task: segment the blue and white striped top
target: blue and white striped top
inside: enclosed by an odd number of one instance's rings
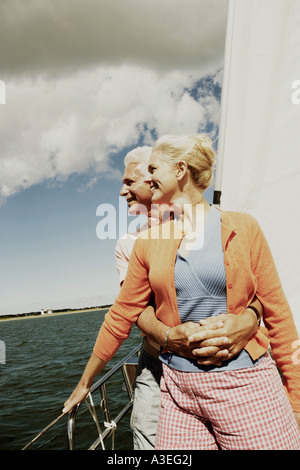
[[[178,308],[181,322],[192,321],[198,323],[202,319],[222,313],[227,313],[226,277],[221,237],[221,225],[220,212],[212,205],[201,237],[203,242],[199,248],[196,243],[185,259],[178,251],[175,266],[174,274]],[[200,372],[234,370],[250,367],[256,364],[260,359],[253,361],[247,352],[243,350],[229,361],[224,361],[221,366],[201,366],[195,360],[184,358],[174,353],[160,353],[160,360],[174,369],[191,372]]]

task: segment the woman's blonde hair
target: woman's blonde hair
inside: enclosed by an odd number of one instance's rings
[[[166,135],[159,138],[153,145],[152,151],[159,152],[161,153],[161,157],[168,161],[176,163],[182,160],[186,161],[191,174],[191,176],[195,184],[201,191],[205,191],[210,185],[213,178],[215,159],[215,154],[213,148],[211,139],[206,134],[196,134],[192,135]]]

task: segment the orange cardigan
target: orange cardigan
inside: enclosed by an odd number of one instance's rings
[[[261,327],[248,343],[245,348],[252,358],[256,359],[266,352],[270,342],[273,357],[282,374],[284,386],[294,410],[300,412],[300,366],[292,363],[292,344],[298,337],[291,311],[286,298],[267,242],[256,220],[250,215],[243,213],[221,211],[222,242],[225,262],[228,313],[241,314],[256,295],[264,307],[264,327]],[[142,233],[135,243],[128,267],[127,275],[120,292],[114,304],[106,315],[94,347],[94,354],[105,361],[110,360],[130,333],[132,326],[149,303],[152,292],[155,296],[156,315],[162,322],[171,327],[180,324],[174,281],[174,270],[176,255],[183,233],[177,229],[173,221],[153,227]]]

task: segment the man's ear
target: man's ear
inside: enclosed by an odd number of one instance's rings
[[[187,173],[188,166],[186,162],[183,159],[181,162],[181,160],[176,163],[176,176],[178,181],[180,181],[184,178]]]

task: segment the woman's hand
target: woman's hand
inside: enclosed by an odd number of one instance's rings
[[[77,405],[83,401],[89,392],[91,386],[95,377],[105,366],[106,362],[99,358],[93,353],[92,353],[80,380],[77,386],[69,398],[64,404],[63,412],[65,413],[69,412]]]
[[[90,389],[90,387],[84,386],[79,383],[69,398],[64,404],[63,413],[65,413],[70,412],[73,408],[84,400],[88,394]]]
[[[294,413],[296,420],[296,421],[298,425],[299,432],[300,434],[300,412],[294,412]]]

